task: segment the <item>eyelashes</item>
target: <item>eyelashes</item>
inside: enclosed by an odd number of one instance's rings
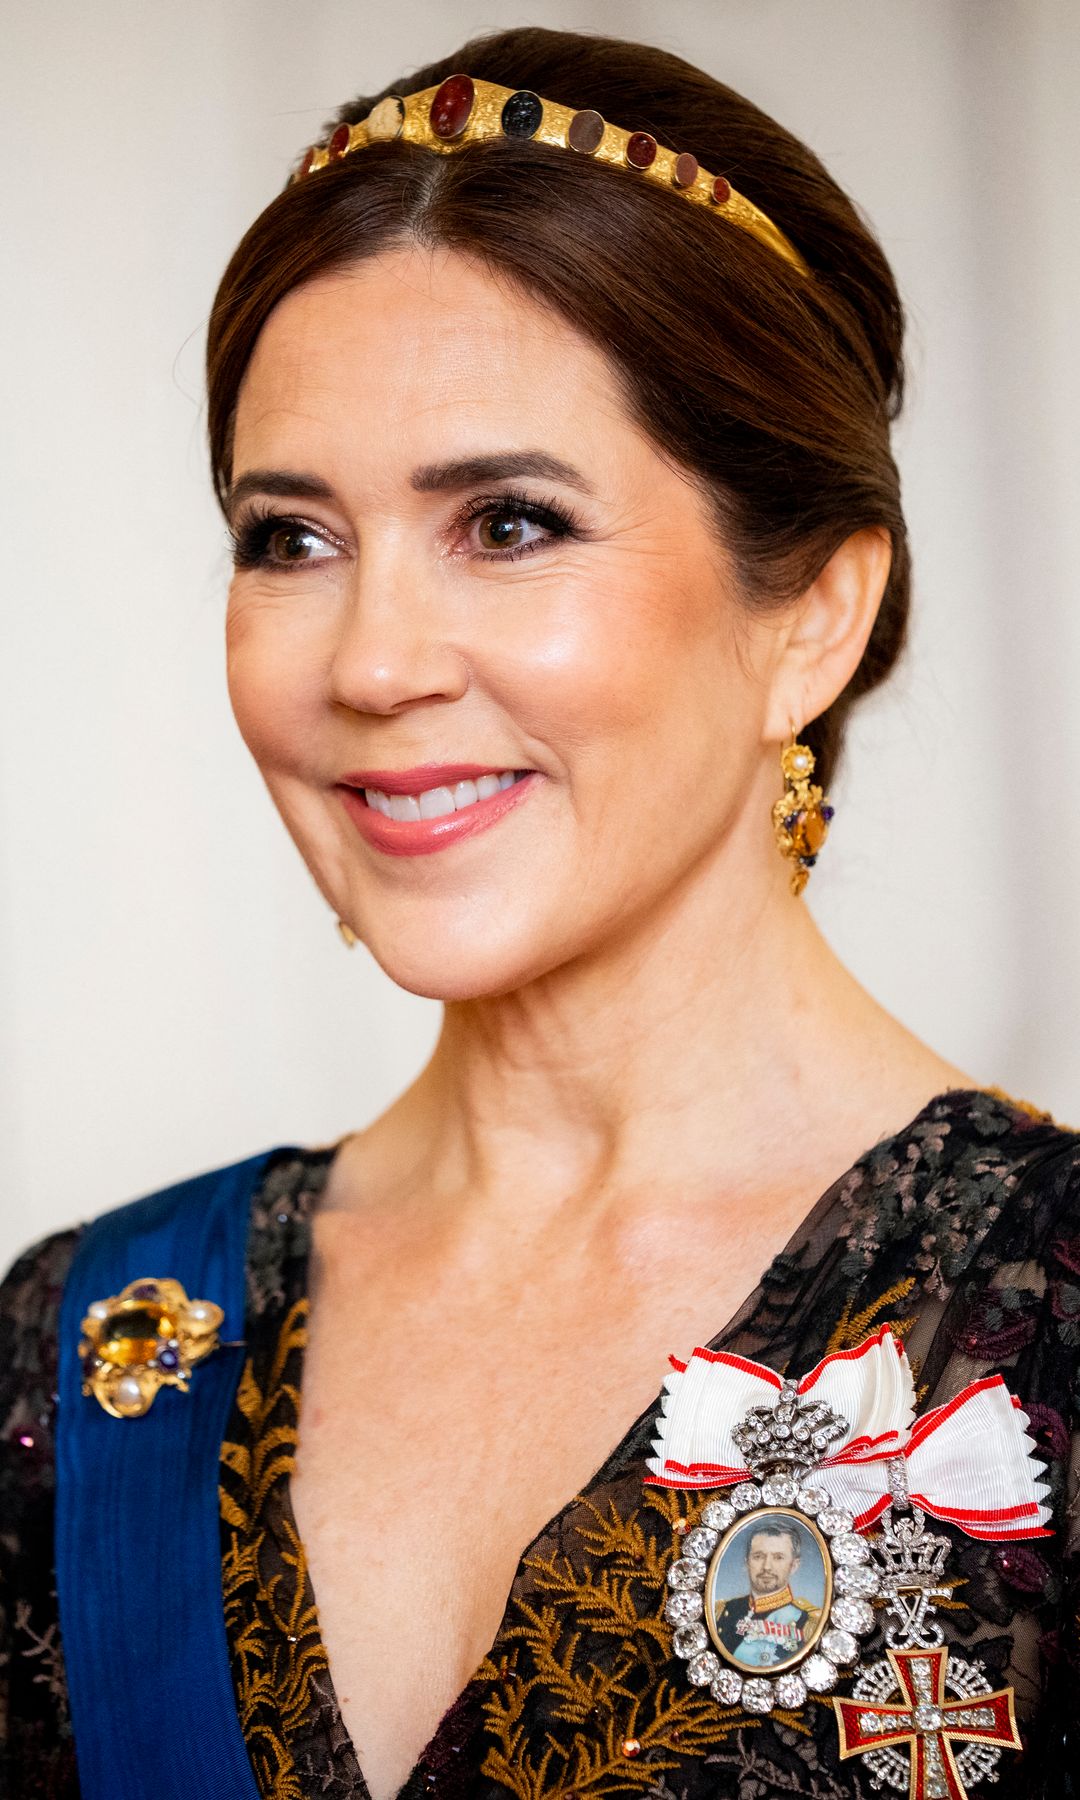
[[[512,489],[493,495],[473,497],[453,518],[448,529],[451,541],[485,521],[497,528],[512,527],[501,544],[474,544],[468,553],[481,562],[514,562],[555,542],[584,535],[574,514],[553,499],[538,500]],[[256,569],[280,571],[303,568],[331,559],[327,555],[274,554],[275,541],[300,551],[305,540],[340,547],[340,541],[325,528],[295,515],[281,514],[256,502],[241,515],[229,533],[233,565],[238,571]],[[540,530],[547,535],[511,542],[512,529],[524,525]]]

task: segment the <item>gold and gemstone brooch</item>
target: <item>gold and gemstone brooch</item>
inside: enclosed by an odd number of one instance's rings
[[[82,1321],[79,1351],[84,1370],[83,1395],[93,1395],[112,1417],[124,1418],[145,1415],[162,1385],[188,1390],[193,1365],[216,1349],[224,1313],[214,1302],[189,1299],[181,1282],[171,1278],[141,1278],[126,1285],[120,1294],[92,1303]]]

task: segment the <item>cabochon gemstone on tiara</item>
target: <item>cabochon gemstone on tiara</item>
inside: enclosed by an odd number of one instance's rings
[[[531,139],[536,133],[542,121],[543,103],[540,97],[532,90],[518,90],[507,99],[501,113],[501,127],[506,136],[518,139]]]
[[[648,168],[655,160],[658,147],[657,140],[648,132],[641,131],[630,134],[625,151],[627,162],[633,167],[639,169]]]
[[[349,145],[351,128],[347,123],[342,123],[336,128],[327,145],[327,152],[330,159],[335,160],[343,156]]]
[[[444,80],[432,98],[429,115],[430,126],[435,135],[444,140],[451,140],[459,137],[467,125],[474,103],[474,83],[468,75],[456,74]]]
[[[685,152],[678,155],[675,162],[673,174],[673,181],[675,186],[681,190],[692,186],[696,180],[699,172],[699,165],[698,160],[693,154]]]
[[[575,114],[570,124],[567,136],[570,147],[576,151],[587,154],[593,154],[599,146],[604,134],[605,124],[602,115],[593,109],[583,109]]]
[[[366,123],[369,139],[373,141],[392,141],[400,135],[404,124],[405,110],[403,99],[395,95],[385,97],[376,104],[367,117]]]
[[[712,186],[712,198],[715,203],[723,205],[730,199],[732,190],[729,182],[722,176],[717,176],[714,180]]]

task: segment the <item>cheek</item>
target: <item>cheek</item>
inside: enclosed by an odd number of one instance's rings
[[[303,610],[245,596],[243,600],[230,600],[225,629],[227,682],[231,705],[241,735],[260,767],[293,768],[300,762],[302,747],[311,741],[310,725],[324,684],[320,674],[323,657],[319,637]]]
[[[601,752],[608,744],[649,757],[659,742],[670,748],[670,732],[692,730],[691,722],[714,715],[717,686],[730,685],[731,657],[725,654],[724,602],[712,573],[695,590],[688,581],[673,584],[670,564],[653,558],[612,561],[609,570],[590,568],[587,580],[561,579],[558,590],[532,605],[527,591],[514,599],[517,621],[499,631],[484,660],[493,682],[516,694],[515,712],[528,731],[571,760],[575,753]]]

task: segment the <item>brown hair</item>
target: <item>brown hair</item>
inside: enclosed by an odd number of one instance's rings
[[[459,70],[578,108],[594,108],[623,128],[647,130],[670,149],[692,151],[713,174],[724,174],[790,236],[812,270],[809,280],[753,237],[654,185],[556,148],[510,139],[484,140],[444,157],[403,141],[374,144],[283,190],[253,223],[230,260],[215,298],[208,335],[208,423],[215,486],[223,502],[230,480],[232,424],[240,386],[259,331],[277,302],[300,283],[411,238],[460,249],[520,284],[530,296],[552,306],[608,354],[633,413],[662,450],[691,472],[712,496],[721,535],[740,575],[746,606],[760,610],[790,601],[808,586],[843,540],[861,527],[884,526],[892,537],[892,572],[860,665],[839,697],[801,734],[817,754],[817,776],[827,788],[836,771],[849,706],[888,676],[904,645],[909,610],[910,558],[888,428],[901,405],[903,314],[894,279],[876,238],[814,154],[755,106],[689,63],[656,48],[589,34],[523,27],[473,39],[454,54],[341,108],[334,121],[358,122],[384,94],[418,91]]]

